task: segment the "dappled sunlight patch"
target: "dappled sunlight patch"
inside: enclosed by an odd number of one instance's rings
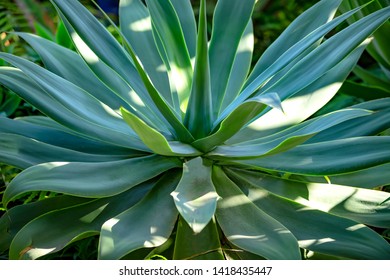
[[[298,242],[301,248],[302,247],[309,247],[315,245],[321,245],[329,243],[336,242],[336,240],[332,238],[324,238],[320,239],[315,239],[303,240],[299,240]]]
[[[135,32],[148,32],[152,31],[151,19],[150,16],[149,17],[141,19],[137,21],[130,23],[129,26],[130,29]]]
[[[77,33],[72,33],[71,35],[72,39],[80,52],[83,56],[87,63],[92,64],[97,63],[101,60],[100,59],[90,48],[81,38]]]

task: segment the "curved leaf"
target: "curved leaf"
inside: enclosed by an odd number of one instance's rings
[[[212,128],[212,97],[210,83],[210,74],[208,50],[207,25],[206,10],[206,2],[203,0],[201,3],[199,19],[199,31],[197,39],[197,47],[195,61],[195,66],[191,92],[184,122],[196,140],[209,134]]]
[[[80,204],[87,203],[90,199],[76,197],[66,196],[58,196],[56,197],[46,198],[42,200],[35,202],[16,206],[8,210],[0,219],[0,252],[3,252],[9,249],[11,243],[16,234],[28,223],[38,217],[55,210],[71,207]]]
[[[344,217],[362,223],[378,227],[387,228],[390,223],[390,194],[382,191],[371,190],[352,187],[329,184],[307,183],[279,178],[255,172],[247,171],[226,171],[231,175],[240,180],[244,183],[264,189],[274,194],[297,202],[303,205],[339,216]]]
[[[211,166],[206,166],[201,157],[196,158],[184,163],[183,168],[183,175],[176,189],[171,194],[174,199],[175,204],[178,210],[181,215],[196,234],[200,233],[208,224],[214,215],[217,204],[217,201],[219,197],[215,190],[211,177]]]
[[[197,28],[193,10],[192,5],[190,0],[170,0],[175,10],[179,20],[181,26],[188,51],[191,59],[195,56],[196,50],[196,41],[197,35],[196,30]]]
[[[20,58],[12,57],[28,66],[32,68],[27,70],[29,74],[40,80],[40,85],[46,88],[47,92],[43,90],[32,80],[23,73],[14,68],[4,67],[0,67],[0,81],[5,85],[19,94],[23,98],[47,115],[62,124],[73,129],[81,134],[86,134],[97,139],[122,146],[146,151],[148,150],[144,145],[134,134],[118,114],[108,107],[74,85],[42,68],[30,62],[24,61]],[[62,89],[69,87],[69,95],[62,94]],[[81,100],[85,101],[91,107],[88,111],[84,109],[85,105]],[[75,102],[76,98],[80,98],[79,102]]]
[[[390,246],[381,236],[362,224],[359,224],[347,219],[321,211],[279,196],[268,192],[272,187],[266,190],[260,187],[258,183],[254,185],[246,179],[245,174],[241,173],[240,179],[235,181],[252,202],[258,207],[287,227],[294,235],[298,240],[300,247],[314,251],[332,255],[356,259],[385,259],[389,257],[390,252],[389,250]],[[295,188],[294,183],[290,185],[286,181],[286,187]],[[333,191],[333,197],[338,192]],[[307,196],[312,196],[310,192]],[[329,190],[324,191],[329,192]]]
[[[355,109],[347,109],[330,113],[292,127],[286,130],[261,139],[255,139],[251,141],[244,142],[239,145],[233,146],[220,146],[209,153],[207,155],[213,158],[243,158],[252,158],[269,155],[282,152],[290,149],[303,143],[318,133],[348,120],[370,114],[370,111]]]
[[[390,137],[361,137],[344,139],[311,144],[302,145],[282,153],[261,158],[246,160],[236,160],[235,163],[237,163],[261,169],[306,175],[330,175],[341,174],[355,171],[390,162],[390,151],[388,148],[390,144]]]
[[[123,98],[116,95],[116,93],[107,87],[92,73],[82,58],[75,52],[60,46],[55,43],[32,34],[24,33],[15,33],[25,40],[31,45],[41,58],[45,66],[45,68],[81,88],[108,106],[112,109],[117,110],[127,102]]]
[[[153,26],[158,35],[159,40],[160,39],[167,57],[169,65],[166,66],[170,72],[170,81],[174,86],[179,97],[180,105],[181,106],[188,100],[192,81],[192,68],[191,59],[187,47],[182,28],[178,17],[171,2],[164,0],[146,0],[147,5],[150,13]]]
[[[178,214],[169,194],[174,189],[178,182],[180,173],[173,173],[163,177],[141,201],[132,207],[107,221],[103,225],[101,231],[101,236],[99,244],[99,259],[118,259],[135,250],[141,248],[147,248],[160,246],[168,239],[171,234],[176,222]]]
[[[166,138],[160,133],[156,130],[150,127],[144,122],[135,115],[123,108],[121,108],[122,115],[124,119],[129,125],[138,135],[141,139],[151,150],[157,154],[168,156],[193,156],[200,155],[200,152],[191,146],[180,142],[168,142]]]
[[[234,61],[231,72],[226,89],[225,95],[221,105],[220,111],[223,111],[238,95],[243,87],[246,80],[251,67],[253,51],[254,51],[254,43],[253,24],[252,20],[250,20],[241,38]]]
[[[16,235],[11,244],[10,251],[10,259],[35,259],[47,254],[55,252],[60,250],[70,243],[84,237],[97,234],[104,222],[117,215],[137,203],[145,194],[150,188],[152,184],[146,183],[117,196],[103,199],[99,199],[73,206],[49,212],[33,220],[21,229]],[[125,204],[120,202],[126,201]]]
[[[180,217],[178,222],[175,243],[174,254],[173,259],[178,260],[184,260],[182,259],[191,260],[225,260],[223,255],[216,223],[215,219],[211,220],[207,226],[199,233],[195,235],[191,227]]]
[[[152,120],[155,124],[160,125],[162,130],[170,124],[162,117],[160,104],[153,100],[150,91],[150,84],[147,84],[141,74],[146,75],[141,67],[137,66],[137,59],[133,53],[131,47],[129,53],[127,53],[97,19],[92,16],[86,8],[77,1],[72,0],[65,3],[59,1],[57,4],[65,5],[59,8],[61,18],[70,34],[72,34],[72,39],[78,51],[93,72],[110,88],[116,92],[141,114],[146,119]],[[113,65],[113,61],[119,60],[123,61],[119,64]],[[83,22],[80,18],[86,18],[89,20]],[[68,17],[62,13],[66,10]],[[118,29],[120,36],[122,32]],[[124,43],[128,42],[123,38]]]
[[[60,125],[47,117],[28,116],[16,119],[0,118],[0,133],[15,134],[36,140],[54,146],[88,154],[115,156],[119,158],[127,157],[133,157],[145,155],[145,153],[112,145],[74,134],[76,133]]]
[[[367,116],[348,121],[342,124],[336,126],[324,131],[313,137],[309,142],[313,143],[326,141],[346,138],[355,137],[365,136],[376,135],[390,127],[390,98],[385,98],[363,103],[350,107],[353,108],[359,108],[369,110],[373,110],[374,114]]]
[[[286,67],[291,68],[293,67],[288,65],[292,63],[303,55],[305,55],[308,50],[310,51],[314,44],[315,44],[325,35],[357,11],[359,9],[355,9],[342,15],[324,25],[319,27],[308,35],[295,44],[274,61],[271,66],[270,66],[256,77],[253,81],[246,86],[244,88],[238,97],[220,114],[220,118],[226,117],[231,111],[248,98],[257,90],[266,83],[276,74]],[[283,100],[285,96],[284,94],[282,100]],[[311,81],[314,82],[315,78]],[[301,61],[302,59],[297,60]]]
[[[76,162],[56,162],[40,164],[27,169],[18,175],[8,186],[3,197],[3,202],[6,206],[9,201],[21,194],[31,191],[44,190],[85,197],[100,197],[111,196],[127,190],[162,173],[167,170],[181,166],[180,160],[173,158],[167,158],[154,155],[150,156],[124,160],[98,163]]]
[[[271,87],[266,90],[280,92],[280,98],[283,100],[288,96],[301,90],[316,80],[339,63],[343,59],[348,56],[351,52],[364,42],[379,26],[389,18],[390,14],[390,6],[367,16],[331,37],[291,68],[289,72]]]
[[[167,72],[167,70],[161,71],[161,67],[164,62],[160,56],[153,37],[152,30],[152,25],[149,12],[141,0],[122,0],[119,4],[119,11],[120,29],[132,47],[135,53],[140,59],[145,69],[156,88],[173,107],[173,104]]]
[[[221,123],[217,131],[209,136],[198,140],[192,143],[193,146],[202,151],[206,152],[210,150],[223,143],[237,133],[242,127],[246,125],[251,121],[258,116],[258,114],[262,111],[268,106],[282,110],[280,100],[277,93],[269,93],[264,95],[252,98],[246,101],[238,107],[225,119]]]
[[[293,46],[299,41],[305,38],[306,41],[308,35],[313,31],[331,21],[335,14],[342,0],[331,0],[329,1],[320,1],[307,10],[294,20],[272,44],[266,50],[256,64],[250,76],[247,81],[247,84],[251,83],[252,81],[274,63],[275,59],[283,55],[287,50]],[[317,38],[319,40],[323,35]]]
[[[220,194],[222,199],[218,203],[216,217],[219,224],[228,240],[237,246],[252,253],[260,255],[269,259],[301,259],[300,253],[297,240],[289,230],[276,220],[255,206],[252,202],[238,187],[235,183],[231,181],[219,167],[213,167],[213,181],[219,194]]]
[[[48,162],[59,161],[68,161],[73,162],[77,161],[92,162],[102,162],[119,160],[125,158],[125,156],[105,155],[99,155],[84,153],[51,145],[26,137],[14,134],[0,133],[0,162],[23,169],[39,164]]]
[[[292,125],[297,124],[305,120],[320,109],[334,97],[353,68],[356,64],[362,53],[366,45],[362,44],[344,59],[318,79],[303,89],[292,96],[282,101],[283,112],[276,109],[271,109],[245,128],[244,128],[228,141],[229,144],[237,143],[259,138],[276,133]]]
[[[223,101],[228,83],[231,74],[234,61],[241,38],[250,20],[255,4],[255,0],[243,0],[239,1],[231,0],[218,0],[214,13],[213,22],[213,28],[209,47],[210,63],[211,87],[213,100],[212,101],[214,112],[213,120],[217,117]]]

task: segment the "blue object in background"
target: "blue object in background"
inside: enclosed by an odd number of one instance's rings
[[[118,15],[118,12],[119,0],[98,0],[97,2],[98,4],[106,13],[111,14]]]

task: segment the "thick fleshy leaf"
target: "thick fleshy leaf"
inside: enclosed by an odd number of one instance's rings
[[[37,141],[52,145],[58,147],[89,154],[102,155],[111,155],[118,156],[118,159],[126,157],[127,158],[145,155],[145,153],[112,145],[91,139],[78,135],[74,132],[60,125],[47,117],[39,116],[29,116],[15,119],[0,118],[0,133],[4,133],[18,135],[33,139]]]
[[[207,136],[211,132],[212,126],[212,98],[210,82],[210,74],[208,48],[207,28],[206,7],[206,2],[202,0],[201,3],[199,18],[199,22],[197,42],[197,47],[195,61],[195,66],[192,86],[190,98],[185,117],[184,122],[196,140],[197,139]]]
[[[16,234],[29,222],[40,216],[52,211],[65,208],[71,207],[80,204],[88,203],[90,199],[76,197],[66,196],[58,196],[56,197],[48,198],[35,202],[16,206],[8,210],[0,219],[0,252],[3,252],[9,249],[11,243]]]
[[[262,139],[255,139],[251,141],[244,142],[239,145],[233,146],[220,146],[209,153],[207,155],[213,158],[253,158],[283,152],[301,144],[309,139],[316,134],[324,130],[351,119],[371,114],[369,111],[356,109],[346,109],[348,110],[337,111],[317,118],[292,127],[286,130]]]
[[[213,22],[213,28],[209,48],[210,60],[211,88],[213,95],[213,99],[214,119],[217,117],[223,101],[231,72],[233,67],[234,61],[241,38],[250,20],[253,10],[255,4],[255,0],[244,0],[240,1],[230,0],[218,0],[214,13]]]
[[[235,181],[252,202],[258,207],[287,227],[294,235],[298,240],[300,247],[310,250],[327,254],[355,259],[385,259],[389,257],[389,249],[390,245],[379,235],[372,230],[362,224],[331,214],[298,203],[286,198],[275,195],[260,187],[261,182],[255,186],[247,181],[243,173],[240,174],[244,176]],[[289,187],[294,188],[293,184]],[[273,189],[270,186],[268,190]]]
[[[69,33],[72,34],[72,39],[78,51],[88,65],[99,78],[110,88],[117,93],[133,107],[145,119],[151,120],[162,129],[169,127],[169,123],[162,117],[160,104],[156,104],[156,100],[154,100],[150,93],[150,84],[145,84],[145,80],[140,73],[146,75],[143,71],[142,67],[138,67],[136,61],[137,59],[130,48],[128,54],[116,40],[101,24],[98,20],[91,15],[87,9],[77,1],[58,2],[63,6],[59,7],[59,13]],[[113,62],[119,59],[122,63],[113,65]],[[88,21],[79,20],[82,18],[88,18]],[[123,37],[124,44],[128,42]],[[121,30],[117,30],[121,35]]]
[[[188,51],[191,58],[195,57],[196,49],[197,28],[193,10],[192,5],[190,0],[170,0],[175,10],[179,20],[183,33]]]
[[[245,160],[236,160],[235,163],[265,170],[269,170],[306,175],[331,175],[347,173],[383,164],[390,162],[390,137],[383,136],[373,137],[361,137],[337,140],[311,144],[302,145],[282,153],[261,158]]]
[[[187,143],[191,143],[194,139],[192,135],[182,123],[181,120],[181,113],[176,111],[174,107],[173,109],[160,94],[152,83],[146,72],[145,72],[139,59],[135,54],[128,42],[126,41],[126,45],[130,55],[133,60],[137,70],[148,92],[149,96],[159,111],[162,116],[167,122],[168,128],[172,134],[181,141]]]
[[[334,184],[350,186],[361,188],[371,189],[380,187],[390,185],[390,163],[372,167],[354,172],[338,175],[333,176],[329,176],[326,178],[322,177],[310,176],[298,176],[296,180],[307,182],[327,183],[329,181]],[[293,175],[291,179],[296,178]]]
[[[388,39],[388,35],[390,31],[390,22],[386,22],[373,34],[374,40],[373,44],[368,47],[367,50],[372,57],[377,61],[378,61],[383,68],[389,70],[390,68],[390,53],[387,46]],[[361,13],[358,14],[354,17],[348,20],[350,24],[359,19],[373,12],[385,7],[389,6],[390,4],[387,0],[376,0],[373,1],[363,9]],[[352,0],[348,1],[343,1],[342,5],[340,5],[340,11],[344,12],[356,6],[365,4],[367,2],[363,0]]]
[[[228,172],[243,182],[266,190],[276,195],[293,200],[303,205],[339,216],[344,217],[362,223],[378,227],[387,228],[390,223],[390,194],[385,192],[345,186],[329,184],[307,183],[279,178],[257,172],[245,171],[235,171],[233,172]]]
[[[132,47],[135,53],[142,62],[142,64],[156,88],[173,107],[173,104],[168,77],[166,69],[161,69],[164,63],[160,56],[153,37],[151,20],[149,12],[141,0],[122,0],[119,4],[119,11],[120,29]]]
[[[291,62],[293,65],[302,60],[302,55],[307,55],[307,52],[312,50],[314,45],[326,34],[332,30],[346,19],[356,12],[358,9],[354,10],[344,14],[324,25],[319,27],[307,36],[296,43],[279,57],[265,70],[261,73],[250,83],[245,87],[235,101],[230,104],[220,115],[221,119],[225,117],[235,108],[265,84],[276,74],[286,67],[290,69],[292,68]],[[284,94],[282,100],[286,98]],[[310,82],[313,82],[317,79],[314,79]],[[306,86],[311,83],[305,83]]]
[[[322,132],[315,136],[307,142],[313,143],[346,138],[365,136],[377,135],[383,131],[390,127],[390,98],[385,98],[367,102],[361,103],[353,106],[350,108],[359,108],[374,111],[374,114],[345,122]]]
[[[0,133],[0,162],[19,168],[24,169],[39,164],[49,162],[58,161],[81,162],[79,161],[90,162],[102,162],[119,160],[126,158],[125,156],[105,155],[98,155],[85,153],[59,147],[48,144],[26,137],[18,135],[5,133]]]
[[[180,173],[173,173],[165,175],[142,200],[131,208],[108,220],[102,225],[99,247],[99,259],[118,259],[135,250],[141,248],[147,248],[160,246],[169,238],[176,223],[178,214],[174,204],[169,194],[176,186],[180,177]]]
[[[275,91],[279,93],[282,100],[291,95],[303,89],[316,80],[339,63],[343,59],[348,56],[351,52],[364,42],[378,27],[390,17],[390,6],[368,16],[362,19],[331,37],[292,67],[281,79],[272,86],[267,89],[267,91]]]
[[[173,142],[168,142],[167,140],[161,133],[149,126],[135,115],[126,110],[127,109],[122,108],[121,110],[123,118],[129,125],[138,135],[143,142],[147,146],[154,152],[159,155],[172,156],[194,156],[202,154],[191,146],[177,141]]]
[[[106,86],[93,74],[84,61],[77,53],[52,42],[32,34],[24,33],[16,33],[31,45],[41,58],[45,66],[45,68],[81,88],[111,108],[117,110],[127,102]]]
[[[21,194],[32,191],[43,190],[85,197],[100,197],[111,196],[127,190],[162,173],[167,170],[181,166],[181,161],[175,158],[167,158],[154,155],[150,156],[117,161],[98,163],[76,162],[56,162],[40,164],[27,169],[18,175],[8,186],[3,197],[3,202],[6,206],[9,201]]]
[[[253,24],[252,20],[250,20],[241,38],[234,61],[223,101],[222,102],[220,111],[223,111],[237,96],[240,92],[243,87],[248,75],[251,66],[254,47],[254,43]]]
[[[175,86],[176,91],[179,97],[180,105],[181,106],[188,102],[192,81],[192,70],[191,59],[187,47],[180,21],[171,2],[164,0],[152,0],[154,1],[147,0],[146,2],[151,16],[152,24],[164,48],[165,54],[168,60],[169,65],[165,65],[168,69],[171,84]]]
[[[216,223],[215,219],[211,220],[207,226],[199,233],[195,235],[193,231],[184,219],[180,217],[178,222],[176,235],[174,252],[173,259],[178,260],[225,260],[223,255]]]
[[[349,74],[357,62],[365,48],[366,44],[362,44],[343,60],[317,80],[289,98],[282,101],[283,112],[277,109],[271,109],[252,123],[243,129],[228,141],[228,143],[236,143],[259,138],[276,133],[291,125],[297,124],[305,120],[321,108],[334,97]]]
[[[227,239],[237,246],[252,253],[260,255],[268,259],[301,259],[298,243],[292,233],[279,222],[254,205],[250,199],[241,191],[235,183],[231,181],[219,167],[213,167],[213,181],[219,194],[221,195],[221,199],[218,203],[216,214],[217,220]]]
[[[1,54],[0,56],[6,56],[19,66],[29,73],[28,74],[21,72],[14,68],[4,67],[0,67],[0,81],[5,85],[16,92],[24,99],[36,107],[48,116],[52,118],[65,126],[73,129],[81,134],[86,134],[90,136],[110,143],[141,150],[148,150],[121,118],[119,114],[81,89],[60,77],[26,60],[6,54]],[[67,88],[67,95],[62,94],[64,88]],[[31,80],[32,77],[35,81]]]
[[[306,41],[308,35],[313,31],[331,21],[335,14],[342,0],[331,0],[329,1],[320,1],[307,10],[294,20],[284,31],[267,49],[256,64],[250,76],[247,81],[247,84],[251,83],[254,79],[266,70],[270,66],[274,63],[275,59],[283,55],[287,50],[293,46],[299,41],[305,38]],[[321,36],[317,39],[320,40]]]
[[[141,94],[141,97],[146,97],[146,90],[129,56],[124,49],[114,37],[110,33],[79,1],[73,0],[66,1],[54,0],[50,0],[59,10],[61,14],[72,27],[77,34],[92,51],[93,56],[89,57],[91,63],[97,57],[110,67],[116,71],[123,79],[127,81],[137,94]],[[72,38],[75,35],[71,34]]]
[[[55,252],[60,250],[70,243],[79,239],[92,235],[97,235],[101,227],[106,221],[131,207],[138,202],[142,198],[152,185],[149,183],[143,184],[120,195],[108,198],[93,200],[93,201],[65,208],[55,210],[47,213],[33,220],[21,229],[16,235],[11,244],[10,251],[10,259],[35,259],[47,254]]]
[[[270,93],[264,95],[252,98],[246,101],[238,107],[221,122],[219,127],[217,131],[209,136],[195,141],[192,145],[198,149],[206,152],[214,148],[218,145],[223,144],[227,140],[237,133],[239,130],[250,122],[255,118],[268,106],[282,110],[280,100],[277,93]]]
[[[175,191],[171,193],[178,211],[192,229],[195,234],[200,233],[208,224],[214,215],[219,196],[215,190],[211,177],[211,166],[208,166],[200,156],[184,163],[183,168],[183,175]]]

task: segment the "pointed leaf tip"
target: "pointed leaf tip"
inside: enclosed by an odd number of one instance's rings
[[[215,212],[217,201],[219,196],[216,192],[211,179],[211,167],[203,164],[202,158],[198,157],[185,163],[183,167],[183,175],[175,191],[171,193],[178,211],[195,233],[200,233],[211,220]]]

